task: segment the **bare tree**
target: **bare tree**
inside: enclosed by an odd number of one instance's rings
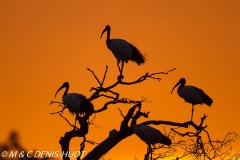
[[[98,83],[99,87],[92,87],[93,94],[89,97],[90,102],[102,97],[104,97],[108,99],[102,107],[93,113],[99,114],[104,111],[107,110],[110,105],[119,104],[132,104],[132,107],[128,111],[126,115],[123,115],[122,111],[119,109],[121,116],[122,114],[123,119],[120,125],[120,129],[118,132],[115,128],[109,132],[109,136],[99,144],[92,141],[87,140],[86,136],[88,132],[88,126],[91,124],[88,120],[90,115],[86,114],[82,117],[78,117],[77,120],[80,125],[80,128],[77,127],[70,131],[65,133],[64,137],[61,137],[59,142],[64,153],[68,152],[69,148],[70,140],[75,137],[83,137],[83,140],[80,146],[80,153],[83,152],[86,142],[97,146],[84,157],[80,155],[76,159],[93,160],[104,159],[104,155],[111,149],[120,142],[133,134],[134,134],[131,128],[128,124],[134,117],[140,118],[141,117],[148,118],[150,112],[148,111],[144,112],[142,107],[147,100],[143,97],[139,100],[134,100],[128,97],[122,97],[120,93],[114,91],[114,87],[121,85],[136,85],[150,79],[161,81],[160,75],[169,73],[174,71],[175,68],[165,72],[158,72],[152,73],[148,72],[134,81],[127,82],[122,80],[124,76],[119,75],[113,84],[105,86],[105,80],[107,76],[108,66],[107,66],[101,81],[91,69],[87,68],[92,74]],[[158,159],[168,157],[176,157],[175,160],[185,157],[191,157],[194,159],[213,159],[217,158],[221,159],[234,158],[239,158],[239,152],[233,155],[229,155],[232,148],[231,144],[236,141],[239,137],[235,132],[228,132],[223,140],[212,140],[207,130],[208,126],[203,123],[207,117],[205,114],[201,119],[201,123],[197,124],[192,121],[182,122],[176,122],[159,120],[147,121],[143,122],[137,125],[165,125],[164,129],[165,133],[173,142],[171,146],[159,145],[155,145],[148,147],[143,159],[146,160]],[[63,106],[62,110],[50,114],[58,114],[71,126],[73,126],[62,114],[66,106]],[[63,160],[69,160],[69,156],[63,156]],[[179,131],[183,128],[188,131],[183,132]],[[55,103],[62,103],[51,101],[50,104]]]

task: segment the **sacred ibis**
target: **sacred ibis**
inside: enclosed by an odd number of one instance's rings
[[[158,130],[150,126],[146,125],[137,125],[136,122],[137,117],[133,117],[131,124],[132,131],[143,141],[150,147],[152,145],[159,143],[169,146],[172,144],[171,140],[166,136],[163,134]]]
[[[205,94],[203,90],[198,88],[194,86],[185,86],[186,82],[185,78],[181,78],[178,83],[174,86],[171,92],[171,95],[176,86],[180,85],[177,90],[178,95],[185,100],[185,102],[191,103],[192,105],[192,110],[191,121],[192,121],[194,109],[194,105],[199,104],[205,104],[209,106],[211,106],[213,102],[213,100],[206,94]]]
[[[58,89],[55,95],[55,98],[57,94],[61,89],[66,88],[64,93],[62,97],[62,101],[64,105],[68,108],[69,112],[74,115],[79,116],[79,114],[86,113],[88,113],[90,116],[94,111],[94,107],[93,105],[84,95],[76,93],[68,93],[69,85],[69,83],[68,82],[64,82],[62,86]],[[76,124],[76,121],[75,122]]]
[[[117,60],[117,65],[120,72],[122,74],[124,63],[128,63],[129,60],[138,64],[139,65],[143,64],[144,63],[146,59],[142,54],[135,46],[128,42],[122,39],[110,39],[110,31],[111,29],[109,25],[108,24],[102,32],[100,38],[102,38],[103,33],[106,32],[107,32],[107,34],[106,43],[109,50],[111,50],[111,51]],[[122,65],[121,70],[119,66],[120,61],[122,61]]]

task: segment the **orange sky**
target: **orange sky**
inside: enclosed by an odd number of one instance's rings
[[[176,71],[168,75],[163,75],[161,82],[150,80],[138,85],[116,88],[123,96],[138,100],[144,96],[153,102],[144,104],[144,111],[151,111],[150,119],[184,122],[190,119],[191,104],[186,103],[177,95],[176,91],[171,95],[171,90],[181,77],[185,77],[188,85],[193,85],[203,89],[215,101],[210,109],[205,105],[196,107],[194,117],[196,122],[200,122],[200,118],[204,113],[208,115],[206,122],[208,126],[208,130],[214,139],[221,139],[229,131],[235,131],[240,134],[239,119],[239,93],[240,87],[239,82],[240,54],[240,1],[174,1],[170,0],[162,1],[157,0],[151,1],[140,0],[134,1],[82,1],[44,0],[39,1],[27,0],[16,1],[0,0],[0,70],[1,106],[0,110],[1,124],[0,142],[4,142],[12,128],[20,133],[22,143],[27,149],[52,150],[61,150],[58,141],[65,132],[72,129],[60,116],[48,114],[61,109],[54,105],[48,106],[51,100],[61,100],[61,95],[54,99],[54,95],[57,89],[67,80],[70,84],[70,92],[78,92],[88,96],[92,95],[89,91],[92,86],[97,86],[96,81],[86,67],[92,68],[98,76],[102,77],[106,65],[110,66],[106,84],[111,84],[116,80],[117,72],[116,61],[113,55],[107,48],[105,43],[106,33],[101,40],[99,35],[107,24],[112,26],[111,38],[122,38],[134,44],[146,55],[147,61],[142,67],[132,63],[126,64],[124,72],[125,80],[134,80],[148,71],[154,72],[165,71],[177,67]],[[87,138],[96,142],[100,142],[108,136],[109,131],[114,128],[118,129],[122,118],[117,108],[120,107],[126,115],[128,106],[119,105],[110,107],[107,111],[98,114],[94,122],[99,128],[91,125]],[[147,146],[135,136],[131,136],[120,143],[106,155],[106,158],[131,160],[135,157],[142,158]],[[71,150],[78,150],[80,138],[71,140]],[[66,110],[64,114],[71,122],[75,119]],[[94,101],[95,108],[100,108],[103,102]],[[87,143],[85,151],[90,151],[93,147]],[[235,149],[239,149],[240,141],[235,145]],[[136,148],[135,153],[129,147]]]

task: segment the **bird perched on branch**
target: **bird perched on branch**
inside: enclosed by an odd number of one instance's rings
[[[137,125],[136,122],[137,117],[133,117],[131,124],[132,131],[143,141],[150,147],[150,145],[153,145],[159,143],[169,146],[172,144],[171,140],[166,136],[163,134],[158,130],[150,126],[146,125]]]
[[[185,78],[181,78],[178,83],[174,86],[171,92],[171,95],[175,87],[178,87],[176,86],[180,85],[177,90],[178,95],[185,100],[185,102],[191,103],[192,104],[192,108],[191,121],[192,121],[194,109],[194,105],[199,104],[205,104],[209,106],[211,106],[213,102],[213,100],[206,94],[205,94],[203,90],[198,88],[194,86],[185,86],[186,82]]]
[[[109,25],[108,24],[102,32],[100,38],[101,38],[104,32],[107,32],[107,36],[106,43],[109,50],[111,50],[111,51],[117,60],[117,65],[120,72],[121,74],[123,70],[124,62],[127,63],[128,63],[129,60],[138,64],[139,65],[140,65],[144,63],[146,59],[142,54],[135,46],[128,42],[122,39],[110,39],[110,31],[111,29]],[[119,65],[120,61],[122,61],[122,65],[121,70]]]
[[[94,111],[94,106],[92,104],[84,95],[76,93],[68,93],[69,85],[69,83],[68,82],[64,82],[62,86],[58,89],[55,95],[55,98],[57,94],[61,89],[66,88],[64,93],[62,97],[62,101],[64,105],[68,108],[69,112],[74,115],[79,116],[79,114],[87,113],[87,114],[91,115]],[[75,122],[76,124],[76,121]]]

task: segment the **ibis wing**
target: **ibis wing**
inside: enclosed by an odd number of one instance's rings
[[[203,102],[204,103],[209,106],[212,106],[210,105],[214,102],[213,101],[203,90],[196,87],[195,88],[201,95]]]
[[[66,95],[65,95],[62,100],[63,102],[72,114],[77,113],[79,113],[80,109],[80,106],[82,101],[84,97],[83,95],[75,93],[71,93]]]
[[[145,142],[145,143],[150,144],[158,143],[159,141],[159,139],[163,138],[161,137],[162,133],[158,130],[152,127],[145,125],[140,125],[138,126],[137,126],[135,130],[134,131],[134,132],[139,138]]]
[[[179,96],[181,97],[187,102],[194,104],[198,104],[203,103],[202,98],[200,93],[195,89],[197,87],[191,86],[183,86],[185,87],[181,88],[182,89],[178,91]]]
[[[109,43],[111,43],[111,47],[112,51],[116,58],[120,59],[126,62],[128,62],[129,58],[130,60],[132,56],[132,50],[129,43],[127,41],[120,39],[114,39]]]
[[[213,103],[212,99],[207,95],[205,94],[203,90],[198,88],[194,86],[185,86],[181,88],[178,92],[179,96],[181,97],[187,102],[194,104],[202,104],[204,103],[208,105],[209,106]]]

